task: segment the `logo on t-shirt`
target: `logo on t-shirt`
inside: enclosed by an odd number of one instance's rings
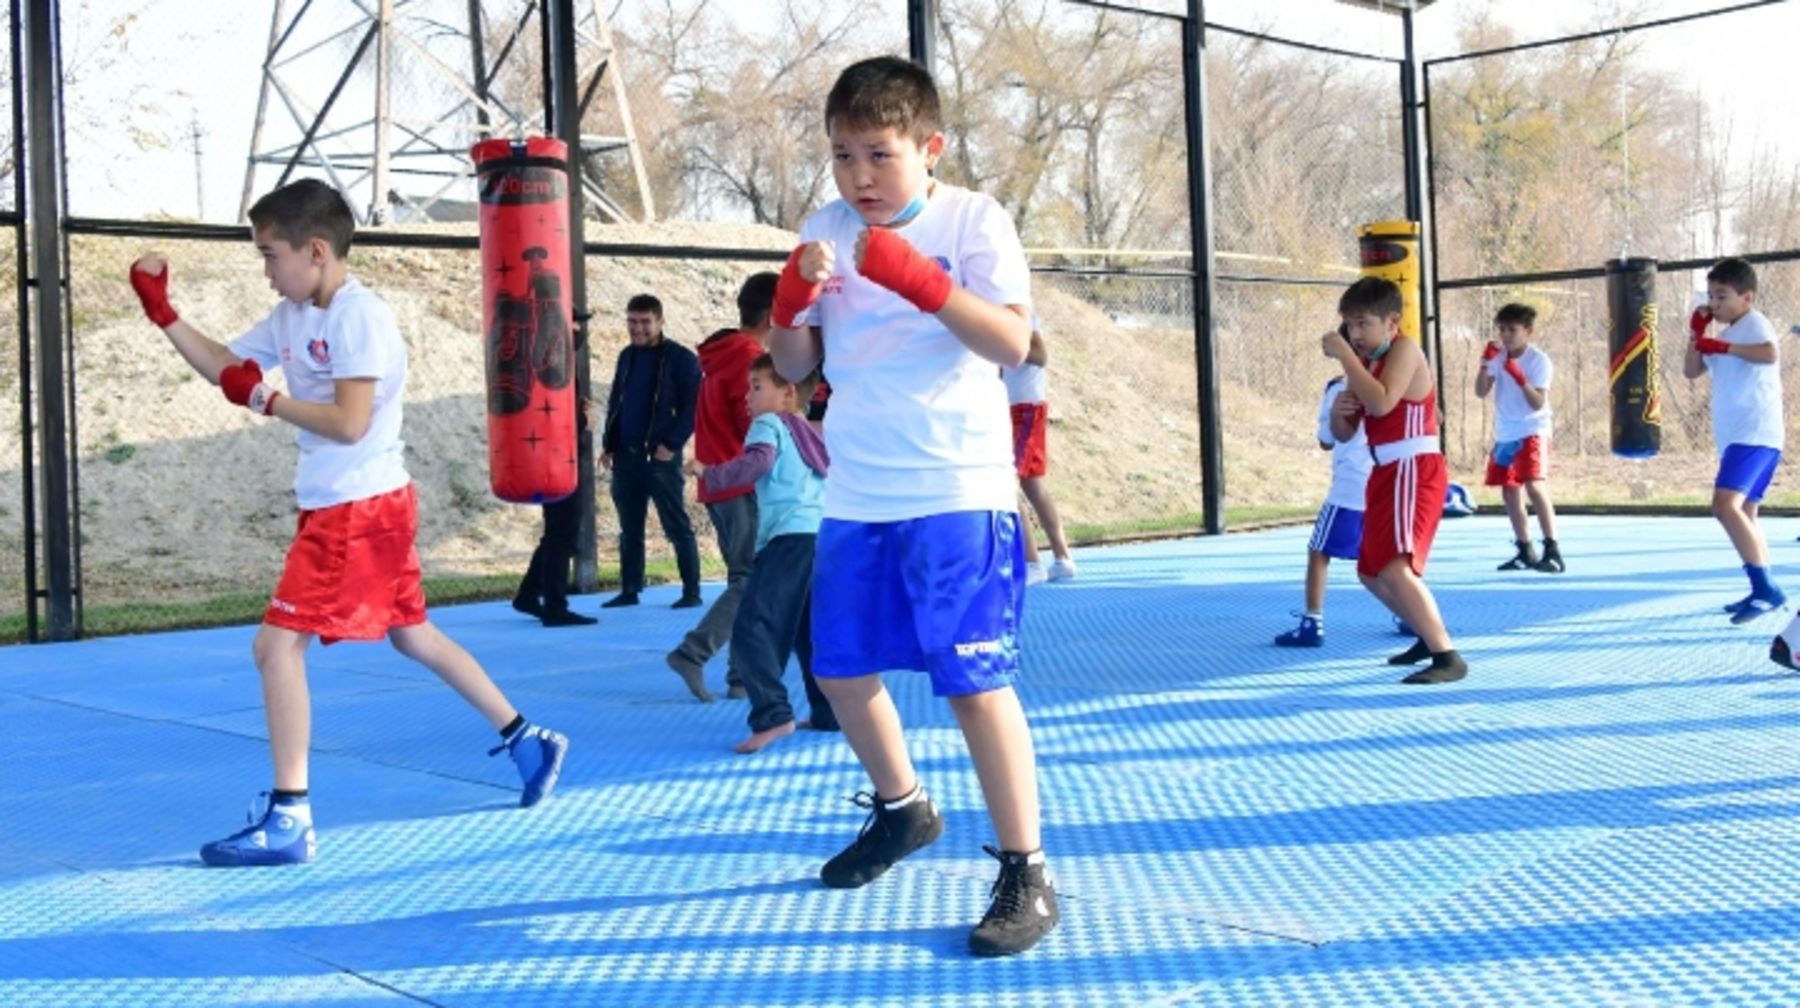
[[[331,361],[328,343],[323,337],[309,340],[307,347],[310,358],[319,365],[328,365]]]
[[[951,264],[947,257],[943,256],[935,256],[931,259],[941,267],[947,275],[951,273]]]
[[[842,275],[833,275],[827,279],[824,285],[822,293],[828,295],[838,295],[842,293],[844,281]]]

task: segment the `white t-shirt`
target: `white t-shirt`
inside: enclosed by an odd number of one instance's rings
[[[1720,455],[1731,444],[1772,447],[1780,451],[1784,446],[1784,420],[1778,355],[1775,364],[1756,364],[1728,354],[1704,355],[1702,359],[1712,378],[1712,418],[1715,443]],[[1753,309],[1715,337],[1730,343],[1745,345],[1767,343],[1779,347],[1772,324],[1761,312]]]
[[[836,245],[836,267],[805,321],[822,329],[826,375],[833,389],[825,435],[832,463],[823,514],[827,518],[868,522],[896,521],[966,510],[1013,511],[1017,505],[1007,396],[994,364],[971,352],[939,322],[896,294],[863,278],[854,268],[854,242],[866,225],[851,207],[840,199],[815,212],[801,228],[800,241],[829,240]],[[958,285],[994,304],[1030,305],[1030,278],[1026,259],[1010,218],[992,198],[939,182],[924,211],[896,233],[945,267]]]
[[[1337,377],[1327,383],[1319,408],[1318,442],[1332,445],[1332,481],[1325,500],[1326,505],[1362,512],[1366,505],[1366,484],[1374,464],[1363,425],[1359,423],[1350,441],[1338,442],[1330,429],[1331,407],[1346,386],[1345,378]]]
[[[300,451],[294,486],[300,509],[313,510],[376,496],[406,486],[409,480],[402,457],[402,400],[408,368],[404,342],[387,304],[353,278],[346,278],[326,309],[283,299],[264,319],[229,344],[230,351],[265,368],[282,367],[289,396],[315,404],[335,401],[335,379],[370,378],[377,380],[368,431],[356,443],[345,445],[296,427],[295,439]]]
[[[1520,385],[1504,370],[1509,356],[1503,351],[1485,365],[1495,381],[1493,392],[1495,405],[1495,441],[1500,442],[1520,440],[1536,434],[1548,440],[1553,430],[1553,413],[1547,393],[1542,408],[1533,411]],[[1531,387],[1547,392],[1553,379],[1554,367],[1549,357],[1534,346],[1528,346],[1517,362]]]
[[[1001,368],[1002,379],[1006,387],[1009,404],[1031,404],[1047,402],[1048,383],[1046,370],[1042,365],[1023,363],[1018,368]],[[1034,311],[1031,320],[1032,330],[1041,334],[1040,323]]]

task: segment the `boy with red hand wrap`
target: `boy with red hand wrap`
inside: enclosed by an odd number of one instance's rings
[[[865,886],[944,833],[944,822],[909,756],[898,712],[878,670],[893,669],[927,674],[934,694],[947,698],[972,755],[998,843],[986,849],[1001,863],[988,911],[968,939],[972,953],[989,957],[1024,952],[1061,919],[1043,851],[1035,756],[1015,682],[1020,675],[1018,614],[1024,598],[1024,563],[1008,405],[996,368],[1020,366],[1030,349],[1030,272],[1014,224],[992,198],[931,179],[930,171],[944,150],[939,98],[928,71],[904,59],[880,57],[852,65],[834,83],[824,111],[839,199],[810,215],[779,282],[769,346],[778,375],[797,381],[823,362],[835,393],[824,433],[831,460],[812,571],[813,672],[870,781],[870,819],[855,841],[824,863],[819,876],[828,888]]]
[[[1478,398],[1494,397],[1495,442],[1486,466],[1485,485],[1500,489],[1513,531],[1515,555],[1497,568],[1502,571],[1531,570],[1560,574],[1565,568],[1556,536],[1554,507],[1546,487],[1552,428],[1552,413],[1547,392],[1555,370],[1551,359],[1534,344],[1536,311],[1526,304],[1508,303],[1497,311],[1494,320],[1496,335],[1482,353],[1483,364],[1473,387]],[[1540,559],[1531,536],[1526,501],[1537,515],[1543,539],[1543,553]],[[1511,378],[1511,383],[1497,384],[1501,373]]]
[[[304,657],[313,640],[387,640],[399,653],[429,669],[475,709],[501,736],[491,755],[508,752],[522,777],[521,806],[531,806],[549,795],[557,780],[568,739],[525,721],[469,653],[433,625],[427,615],[415,543],[417,497],[399,447],[406,362],[405,342],[386,303],[349,274],[346,260],[356,222],[341,194],[323,182],[302,179],[261,197],[247,212],[267,277],[281,300],[259,323],[227,344],[214,340],[180,319],[168,302],[166,262],[150,255],[131,266],[130,281],[147,315],[195,371],[219,386],[228,401],[268,416],[283,401],[280,419],[302,429],[294,485],[301,517],[251,650],[261,682],[273,769],[272,786],[256,800],[250,827],[199,848],[204,864],[235,867],[307,863],[317,855],[309,788],[311,708]],[[280,395],[263,382],[262,366],[305,360],[309,366],[284,369],[289,393]]]
[[[1785,423],[1777,338],[1772,324],[1755,306],[1758,285],[1754,268],[1741,258],[1720,259],[1706,274],[1706,299],[1689,316],[1690,343],[1683,360],[1683,376],[1691,380],[1708,375],[1711,383],[1711,424],[1720,464],[1712,484],[1712,513],[1730,539],[1749,582],[1749,595],[1723,606],[1733,624],[1745,623],[1782,608],[1787,595],[1773,580],[1770,554],[1758,522],[1760,505],[1779,466],[1785,442]],[[1792,627],[1774,642],[1784,648],[1792,643]],[[1705,335],[1714,321],[1723,328],[1718,339]],[[1772,650],[1772,659],[1791,668],[1791,660]]]

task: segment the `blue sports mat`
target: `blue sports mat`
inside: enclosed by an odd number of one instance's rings
[[[826,1005],[1782,1005],[1800,997],[1800,680],[1765,657],[1786,613],[1733,628],[1718,607],[1746,591],[1734,554],[1712,520],[1563,517],[1565,575],[1494,571],[1511,550],[1504,519],[1483,515],[1444,523],[1428,575],[1473,673],[1461,684],[1408,688],[1382,658],[1408,644],[1343,563],[1333,564],[1324,648],[1273,648],[1299,602],[1307,528],[1078,552],[1079,577],[1029,590],[1023,694],[1039,751],[1046,841],[1065,921],[1036,951],[1005,961],[972,960],[965,944],[995,874],[982,800],[951,713],[918,676],[889,675],[921,774],[948,818],[944,839],[864,890],[827,891],[815,879],[820,863],[855,836],[865,814],[845,800],[867,784],[840,736],[802,732],[753,757],[728,750],[746,731],[742,702],[694,703],[661,658],[699,614],[668,610],[669,588],[590,627],[545,629],[498,603],[434,610],[434,618],[485,663],[519,709],[574,741],[557,794],[537,809],[517,809],[517,778],[485,723],[428,674],[380,644],[312,650],[319,860],[301,868],[232,871],[201,868],[197,845],[235,830],[269,769],[249,627],[0,649],[0,1005],[17,1008],[141,1006]],[[1779,579],[1800,594],[1792,521],[1766,521]],[[708,672],[722,694],[722,658]]]

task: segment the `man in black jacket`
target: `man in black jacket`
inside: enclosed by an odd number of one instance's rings
[[[601,465],[612,472],[611,494],[620,524],[620,594],[602,605],[606,608],[635,605],[644,582],[646,507],[653,501],[664,533],[674,549],[684,592],[673,608],[701,606],[699,547],[684,504],[683,450],[693,433],[701,373],[695,352],[663,336],[663,309],[659,298],[641,293],[627,302],[626,321],[631,343],[619,353],[609,397],[602,441]]]

